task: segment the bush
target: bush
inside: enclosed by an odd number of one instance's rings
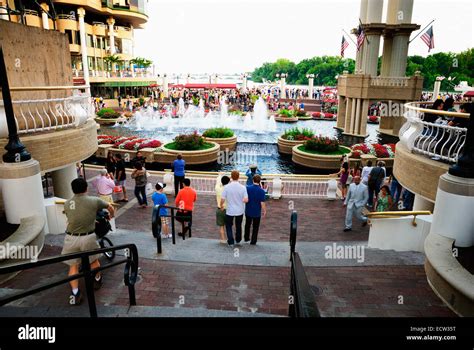
[[[97,112],[97,117],[107,119],[115,119],[120,117],[120,113],[117,112],[111,108],[102,108],[101,110]]]
[[[304,140],[312,138],[314,135],[313,131],[310,129],[305,128],[301,129],[297,128],[291,128],[286,130],[284,134],[282,134],[281,138],[288,140]]]
[[[304,111],[300,110],[296,110],[293,112],[293,116],[299,117],[306,116],[306,113]]]
[[[234,133],[231,129],[227,128],[213,128],[206,130],[203,134],[204,137],[213,138],[226,138],[233,137]]]
[[[280,109],[277,113],[279,117],[288,118],[293,118],[294,116],[293,112],[289,110],[285,109]]]
[[[174,149],[179,150],[197,150],[203,148],[205,143],[204,138],[195,131],[194,133],[190,134],[183,134],[176,136],[173,143],[174,143]]]
[[[379,158],[393,158],[395,155],[395,144],[386,144],[382,145],[373,143],[374,144],[356,144],[351,147],[352,151],[352,158],[360,158],[360,155],[365,154],[371,154]]]
[[[328,153],[335,152],[339,150],[339,142],[336,138],[332,138],[323,136],[317,136],[305,141],[304,145],[305,149],[311,151],[315,151],[323,153]]]

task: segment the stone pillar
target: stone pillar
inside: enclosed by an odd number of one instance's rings
[[[397,25],[398,24],[407,24],[411,23],[412,17],[413,8],[414,0],[398,0],[397,3],[398,6],[397,11],[395,15]]]
[[[71,164],[63,168],[52,172],[51,174],[53,183],[54,195],[61,198],[68,199],[72,197],[73,193],[71,187],[71,182],[77,178],[77,172],[75,164]]]
[[[169,96],[168,82],[168,78],[166,74],[164,74],[162,80],[162,86],[165,99],[166,98],[170,97]]]
[[[346,109],[347,103],[346,98],[342,96],[338,96],[338,106],[337,119],[337,123],[336,127],[343,130],[345,126]]]
[[[434,207],[434,203],[433,203],[429,201],[417,194],[415,194],[414,202],[413,207],[413,211],[423,211],[427,210],[431,212],[433,212]]]
[[[379,53],[380,47],[380,35],[375,34],[373,35],[368,35],[365,43],[364,44],[365,48],[365,52],[364,69],[363,68],[364,73],[373,76],[377,76],[378,60]]]
[[[352,106],[352,102],[353,98],[347,98],[346,101],[346,111],[345,118],[344,131],[345,133],[349,133],[351,122]]]
[[[41,5],[42,11],[42,21],[43,29],[47,30],[51,29],[49,27],[49,19],[47,13],[49,11],[49,7],[46,3],[42,3]]]
[[[391,35],[388,34],[384,36],[383,50],[382,57],[382,62],[380,75],[383,76],[390,76],[391,61],[393,38]]]
[[[286,97],[286,93],[285,89],[286,83],[286,79],[285,77],[281,77],[280,80],[280,97],[281,99],[285,99]]]
[[[345,130],[346,133],[350,134],[354,134],[355,121],[356,107],[357,99],[355,98],[351,98],[351,108],[350,121],[349,126],[350,124],[349,130]]]
[[[401,33],[399,34],[395,34],[393,38],[392,50],[390,70],[390,76],[397,77],[404,77],[406,73],[407,58],[408,54],[408,49],[409,33]]]
[[[246,75],[244,75],[243,80],[243,89],[246,90],[247,90],[248,86],[248,79]]]
[[[365,137],[367,134],[367,122],[368,110],[370,102],[370,100],[363,100],[362,106],[361,110],[360,123],[358,134]]]
[[[474,179],[455,176],[448,174],[441,175],[436,196],[436,203],[430,233],[435,234],[454,239],[456,247],[469,247],[474,246],[474,217],[473,213],[474,203]]]
[[[113,17],[109,17],[107,20],[108,28],[109,39],[110,49],[110,54],[113,55],[116,53],[115,47],[115,43],[114,36],[115,38],[114,27],[115,21]]]
[[[84,18],[85,16],[85,10],[79,7],[77,11],[79,19],[79,26],[81,46],[82,66],[84,80],[86,85],[90,85],[89,72],[88,58],[87,53],[87,46],[85,26]],[[86,89],[86,93],[90,93],[90,88]]]
[[[308,97],[310,99],[312,99],[313,92],[314,86],[314,78],[310,77],[309,80]]]
[[[135,48],[134,33],[134,29],[133,25],[130,25],[131,34],[132,40],[132,48],[131,57],[134,58],[135,56],[134,51],[135,53]],[[153,75],[154,77],[154,74]]]
[[[359,134],[360,126],[361,107],[361,100],[362,99],[358,98],[356,100],[356,109],[354,125],[354,129],[353,133],[355,134]]]
[[[45,232],[48,232],[46,213],[45,209],[40,166],[38,161],[32,159],[24,162],[14,163],[0,163],[0,176],[2,195],[7,222],[11,224],[20,224],[21,219],[27,217],[34,215],[40,215],[44,217],[46,223]]]

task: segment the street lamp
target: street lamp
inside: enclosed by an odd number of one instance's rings
[[[314,79],[315,75],[313,74],[306,74],[306,76],[308,79],[309,84],[308,91],[308,98],[313,98],[313,93]]]
[[[285,80],[288,75],[287,73],[277,73],[276,76],[278,78],[280,78],[280,98],[282,99],[286,98],[285,83],[286,82]]]

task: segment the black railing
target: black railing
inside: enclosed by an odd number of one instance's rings
[[[169,206],[160,205],[153,208],[152,219],[152,231],[153,235],[157,240],[157,253],[160,254],[162,253],[161,228],[162,229],[161,217],[159,216],[159,212],[160,208],[164,208],[169,209],[171,214],[162,217],[170,217],[171,224],[172,244],[176,244],[176,237],[175,220],[176,218],[175,211],[181,210],[180,208]],[[189,234],[189,237],[193,237],[192,236],[191,228],[192,229],[191,223],[188,230]],[[181,219],[185,220],[192,218],[189,216],[180,216]],[[182,231],[182,239],[185,240],[185,235]]]
[[[290,257],[291,265],[290,286],[290,290],[289,317],[321,317],[315,300],[315,296],[311,288],[299,255],[295,250],[297,231],[297,212],[293,211],[291,215],[290,234]]]
[[[138,275],[138,253],[136,245],[132,244],[126,244],[117,246],[58,256],[44,259],[33,262],[24,263],[0,268],[0,275],[12,273],[25,270],[64,262],[68,260],[80,258],[81,260],[82,271],[77,274],[35,287],[29,289],[24,291],[0,298],[0,307],[14,301],[69,282],[84,277],[89,309],[91,317],[97,317],[97,308],[95,300],[94,289],[93,283],[96,273],[121,264],[125,264],[124,273],[124,283],[128,288],[130,305],[136,305],[135,289],[135,285]],[[126,250],[127,253],[124,259],[103,265],[97,268],[91,269],[89,261],[90,256],[118,250]]]

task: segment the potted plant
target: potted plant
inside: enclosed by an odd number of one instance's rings
[[[275,116],[275,121],[280,122],[296,122],[299,120],[298,119],[294,114],[292,111],[285,109],[280,109]]]
[[[162,163],[170,163],[176,158],[177,154],[182,154],[187,164],[205,164],[212,163],[217,161],[220,149],[220,145],[214,142],[207,141],[195,131],[194,133],[177,135],[173,141],[162,146],[161,147],[159,152],[155,153],[155,161]]]
[[[283,154],[292,154],[292,148],[296,145],[302,144],[307,140],[314,136],[313,130],[305,128],[301,129],[297,128],[292,128],[288,129],[281,135],[279,137],[277,141],[278,147],[279,152]]]
[[[237,141],[237,137],[234,133],[230,128],[211,128],[206,130],[203,134],[204,139],[207,141],[214,142],[220,145],[220,150],[235,150]]]
[[[304,144],[294,146],[292,150],[292,161],[297,164],[307,167],[312,168],[330,170],[338,170],[341,164],[341,157],[345,155],[350,156],[351,154],[351,149],[347,147],[340,145],[338,139],[325,136],[314,136],[304,142]]]

